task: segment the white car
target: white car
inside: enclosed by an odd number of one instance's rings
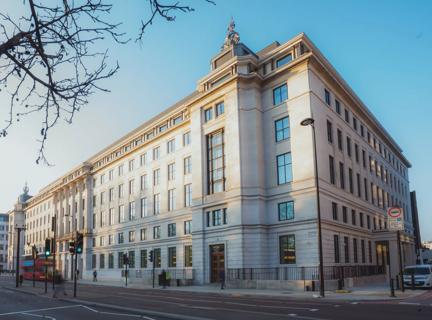
[[[432,265],[428,265],[417,265],[409,266],[405,267],[404,272],[403,280],[406,287],[412,287],[412,277],[414,274],[414,283],[415,287],[424,288],[432,288]]]

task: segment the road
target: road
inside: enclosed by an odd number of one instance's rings
[[[362,320],[385,319],[394,320],[405,319],[432,320],[432,292],[426,292],[415,300],[397,301],[347,302],[312,299],[296,299],[288,297],[229,295],[172,291],[160,289],[152,290],[86,285],[80,284],[78,300],[61,301],[53,299],[47,296],[37,296],[1,289],[0,294],[0,320],[7,319],[31,319],[31,316],[41,318],[43,314],[49,316],[45,319],[93,319],[131,319],[141,317],[137,313],[146,315],[148,319],[186,319],[193,318],[197,319],[228,320],[232,319],[241,320],[259,320],[294,319],[317,320],[334,319],[339,320]],[[112,309],[117,306],[128,308],[128,312]],[[101,304],[98,306],[82,304],[92,302]],[[32,287],[23,287],[23,290],[32,291]],[[39,293],[43,292],[42,287],[36,289]]]

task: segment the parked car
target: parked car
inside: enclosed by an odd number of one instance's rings
[[[432,265],[422,264],[424,265],[418,265],[408,266],[404,268],[404,274],[403,278],[405,286],[409,287],[412,286],[412,277],[414,274],[414,283],[415,287],[426,288],[432,288]]]

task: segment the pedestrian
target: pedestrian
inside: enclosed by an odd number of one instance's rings
[[[55,276],[55,280],[56,284],[53,295],[53,298],[57,298],[57,294],[61,292],[63,292],[63,295],[66,296],[68,296],[67,295],[65,287],[65,282],[61,274],[56,274]]]
[[[166,282],[167,286],[170,286],[171,276],[171,274],[168,270],[166,273]]]
[[[93,282],[97,282],[97,272],[98,271],[94,270],[93,275]]]
[[[219,276],[221,284],[221,290],[225,289],[225,272],[223,269],[221,271],[220,269]]]
[[[162,270],[161,278],[163,287],[165,290],[166,286],[166,271],[164,270]]]

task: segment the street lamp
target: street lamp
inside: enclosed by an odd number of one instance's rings
[[[318,233],[318,238],[319,260],[319,264],[320,286],[320,296],[323,297],[325,296],[324,283],[324,273],[323,260],[322,237],[321,219],[320,204],[319,188],[318,167],[317,156],[316,143],[316,139],[314,122],[314,118],[307,118],[301,121],[301,126],[312,126],[313,137],[314,157],[315,166],[314,167],[315,172],[315,177],[317,204]]]

